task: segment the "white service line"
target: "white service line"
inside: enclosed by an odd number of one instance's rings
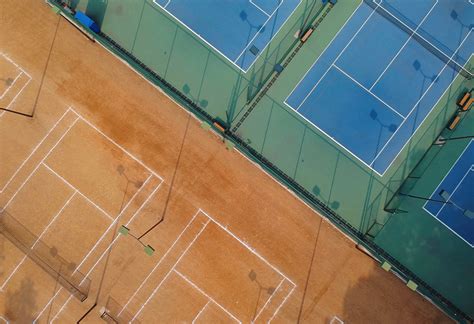
[[[74,121],[63,134],[60,138],[55,144],[48,152],[24,181],[2,209],[0,209],[0,212],[6,209],[29,180],[36,172],[42,164],[49,156],[54,150],[61,142],[62,140],[69,132],[80,118],[78,116]]]
[[[118,143],[89,121],[83,117],[73,109],[75,113],[79,116],[80,119],[100,134],[105,138],[116,146],[129,157],[146,169],[147,171],[151,173],[157,178],[163,181],[164,179],[140,160],[133,155],[120,145]]]
[[[48,165],[44,162],[40,163],[54,175],[61,180],[69,187],[74,190],[81,196],[89,203],[102,213],[104,215],[112,221],[115,219],[109,215],[106,211],[102,209],[99,205],[95,203],[80,191],[68,181],[63,177],[60,175]]]
[[[451,199],[462,183],[466,177],[471,172],[471,170],[472,165],[465,173],[461,179],[457,184],[453,191],[449,194],[449,196],[447,200],[437,212],[435,217],[438,218],[439,215],[444,208],[450,200],[452,201],[451,202],[456,208],[460,208],[459,206],[454,203]]]
[[[20,71],[20,72],[15,78],[12,82],[4,91],[0,97],[0,99],[4,99],[3,98],[13,86],[23,73],[23,72]]]
[[[271,295],[267,300],[263,306],[252,321],[253,324],[258,318],[266,307],[268,303],[272,300],[274,296],[277,292],[285,280],[285,278],[283,278],[275,289],[273,293]]]
[[[59,119],[35,147],[28,156],[22,163],[20,166],[9,179],[6,183],[2,189],[0,189],[0,193],[2,193],[10,183],[17,174],[31,157],[38,149],[50,134],[58,125],[64,118],[70,110],[72,109],[68,108]]]
[[[463,157],[465,153],[470,146],[470,145],[474,145],[474,139],[471,139],[471,140],[467,146],[466,144],[466,146],[461,153],[454,162],[438,184],[437,186],[431,194],[430,197],[434,196],[436,192],[438,192],[442,184],[454,168],[462,157]],[[426,201],[423,206],[423,209],[427,212],[432,216],[436,218],[436,215],[432,213],[428,210],[425,208],[429,202],[430,201]]]
[[[30,249],[30,251],[34,249],[34,248],[51,226],[61,214],[63,211],[73,198],[76,195],[77,191],[73,191],[72,195],[69,198],[60,209],[53,217],[32,245]],[[25,254],[21,261],[20,261],[14,269],[12,273],[9,275],[0,288],[1,289],[3,290],[6,285],[9,281],[26,259],[27,258],[29,254]]]
[[[172,244],[165,253],[159,260],[148,275],[146,277],[128,300],[124,305],[118,314],[119,317],[126,308],[127,308],[130,303],[135,297],[152,275],[154,272],[170,252],[178,242],[184,234],[188,228],[189,228],[201,211],[199,208],[198,210],[191,219]]]
[[[328,73],[332,66],[346,50],[350,45],[352,42],[358,35],[363,28],[368,22],[374,14],[377,11],[373,10],[370,14],[365,20],[342,50],[333,61],[332,63],[325,72],[322,76],[316,83],[298,106],[297,108],[292,108],[297,111],[300,109],[300,108],[305,102],[309,96],[313,93],[315,89],[326,75]]]
[[[438,3],[438,0],[435,1],[435,2],[428,12],[421,21],[416,28],[412,33],[389,63],[373,84],[369,89],[371,91],[382,77],[388,69],[396,59],[406,46],[413,37],[413,36],[418,30],[424,22],[428,17],[434,8]]]
[[[371,95],[387,107],[404,120],[405,120],[406,117],[401,114],[395,109],[388,104],[360,83],[347,73],[339,67],[334,63],[333,62],[333,66],[361,88]]]
[[[199,312],[192,321],[192,324],[196,323],[195,322],[205,310],[208,306],[211,301],[209,299],[208,301],[205,305]]]
[[[166,8],[171,0],[163,6],[159,4],[157,0],[153,0],[154,3],[161,8],[166,11],[167,14],[184,26],[193,34],[208,46],[218,53],[223,57],[232,65],[245,73],[247,73],[249,70],[267,48],[282,28],[301,4],[303,2],[300,0],[296,6],[291,13],[290,12],[285,20],[274,33],[270,40],[266,43],[264,47],[256,57],[254,61],[251,63],[247,69],[242,68],[242,67],[235,63],[237,59],[234,61],[228,57],[221,51],[214,46],[209,42],[202,36],[178,18],[173,14]],[[246,47],[243,51],[244,52],[249,45],[248,43]]]
[[[296,287],[295,285],[283,301],[275,311],[271,318],[268,320],[268,324],[269,323],[273,320],[276,315],[280,310],[282,307],[286,302],[293,292]]]
[[[278,269],[270,263],[258,253],[257,253],[255,249],[253,248],[247,243],[243,241],[233,233],[217,221],[204,211],[202,211],[211,221],[223,230],[228,234],[239,242],[253,254],[281,276],[291,283],[294,287],[296,284]]]
[[[168,272],[160,282],[155,288],[152,293],[142,305],[138,311],[135,314],[131,321],[132,322],[137,318],[149,302],[154,296],[164,282],[175,269],[176,266],[186,254],[188,250],[192,247],[195,241],[199,238],[202,233],[206,228],[210,221],[210,219],[208,219],[204,224],[204,225],[197,234],[192,241],[191,241],[170,270]]]
[[[259,6],[252,1],[254,0],[249,0],[249,4],[250,3],[260,11],[268,17],[270,17],[270,14],[269,14]]]
[[[266,26],[269,21],[275,14],[283,3],[283,1],[282,1],[273,12],[261,26],[257,31],[256,33],[247,44],[242,51],[234,61],[235,62],[237,62],[240,58],[250,46],[253,42],[260,34],[260,33]]]
[[[176,269],[172,269],[172,271],[173,271],[189,284],[198,291],[205,296],[217,306],[220,308],[236,321],[239,323],[243,323],[238,319],[229,311],[218,303],[211,297],[207,294],[195,284],[188,278]]]
[[[99,239],[77,267],[76,268],[74,272],[75,273],[82,265],[88,258],[90,255],[105,237],[109,231],[111,229],[112,229],[115,224],[120,218],[123,213],[127,209],[130,204],[141,191],[152,177],[152,175],[150,175],[143,184],[140,188],[132,197],[119,214],[112,222],[104,233]],[[156,188],[159,188],[161,184],[160,182],[160,185]]]
[[[449,65],[447,62],[440,71],[440,72],[436,74],[436,77],[419,99],[414,105],[407,115],[405,120],[401,124],[395,131],[379,152],[372,161],[370,164],[371,166],[385,149],[387,145],[391,142],[392,139],[398,132],[409,117],[416,109],[419,104],[432,87],[437,81],[442,73]],[[450,58],[450,62],[457,53],[461,47],[471,34],[472,28],[462,41],[453,54]],[[430,113],[434,106],[430,110],[425,116],[423,120],[418,126],[415,131],[413,131],[411,135],[403,147],[409,142],[411,138],[416,132],[420,126],[426,118]],[[403,149],[398,152],[400,152],[404,149]]]
[[[90,276],[90,275],[95,268],[100,262],[110,249],[114,246],[116,242],[120,237],[118,234],[114,239],[103,252],[99,258],[89,270],[85,275],[84,280],[79,284],[82,284],[85,279]],[[162,185],[163,180],[150,194],[137,211],[133,215],[130,219],[124,226],[128,226],[135,218],[154,195]],[[56,314],[51,321],[51,324],[65,308],[73,296],[71,294]],[[75,271],[78,271],[80,266],[84,263],[86,259],[92,252],[96,247],[99,244],[97,243],[88,254],[81,262],[79,266],[77,266]],[[111,228],[114,223],[120,219],[120,214],[114,221],[109,228]],[[123,212],[128,208],[126,207],[121,211]],[[143,188],[148,180],[148,179],[142,186]],[[132,199],[129,203],[134,200]]]
[[[30,82],[31,81],[31,77],[22,87],[19,91],[10,102],[5,109],[10,109],[11,107],[15,102],[18,97],[23,91]]]

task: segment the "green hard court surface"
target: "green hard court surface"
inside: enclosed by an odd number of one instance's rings
[[[331,208],[362,235],[371,238],[400,262],[470,316],[474,317],[474,308],[472,271],[474,263],[474,251],[431,216],[422,210],[423,201],[392,198],[419,161],[424,158],[414,172],[420,172],[420,167],[424,167],[421,179],[407,189],[421,195],[431,195],[436,177],[456,159],[456,154],[462,151],[462,141],[450,143],[442,148],[430,148],[456,110],[455,102],[464,90],[474,88],[474,81],[458,76],[391,167],[382,177],[378,176],[301,118],[284,104],[284,100],[362,1],[339,1],[335,6],[323,5],[320,1],[304,0],[250,69],[244,73],[206,45],[187,29],[149,0],[120,0],[98,1],[76,0],[72,2],[77,10],[84,11],[101,25],[102,31],[180,91],[210,115],[225,122],[233,128],[249,108],[255,96],[270,78],[275,64],[283,61],[299,42],[294,35],[319,20],[318,26],[313,34],[234,133],[278,168]],[[474,121],[472,110],[465,117],[456,132],[473,135]],[[389,201],[397,203],[397,207],[408,212],[401,214],[390,214],[383,209]],[[470,69],[474,62],[471,56]]]

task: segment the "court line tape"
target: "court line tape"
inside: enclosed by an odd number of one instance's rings
[[[64,209],[68,206],[71,201],[75,196],[77,192],[78,191],[73,191],[72,195],[67,200],[60,209],[51,219],[47,226],[46,226],[38,237],[32,245],[30,249],[28,250],[32,251],[37,244],[46,233],[51,226],[62,213]],[[1,290],[4,290],[5,287],[10,280],[16,272],[28,257],[28,254],[25,254],[21,261],[16,265],[14,269],[11,273],[6,279],[0,287]]]
[[[285,280],[285,278],[283,278],[275,289],[271,295],[267,300],[263,306],[252,321],[253,322],[255,322],[259,317],[263,311],[266,307],[268,303],[272,300],[274,296],[277,292]]]
[[[68,108],[59,119],[46,134],[41,140],[35,147],[28,156],[21,164],[20,166],[9,179],[6,183],[2,189],[0,189],[0,193],[2,193],[18,173],[28,161],[31,157],[38,149],[50,134],[53,130],[54,131],[59,124],[64,118],[70,110],[72,109]]]
[[[392,161],[386,169],[382,174],[382,176],[388,171],[397,158],[411,140],[411,138],[415,135],[416,131],[412,133],[412,134],[396,155]],[[449,84],[441,95],[433,106],[434,107],[436,107],[441,100],[445,95],[459,76],[458,74]],[[427,115],[426,113],[426,115],[420,123],[418,128],[417,129],[422,125],[431,113],[433,109],[433,107]],[[471,61],[474,56],[474,54],[471,54],[470,59],[469,57],[468,63]],[[437,75],[439,76],[442,72],[443,70]]]
[[[63,177],[60,175],[47,164],[43,162],[41,164],[54,175],[61,180],[65,184],[72,189],[78,192],[78,194],[84,198],[88,203],[92,205],[111,221],[114,221],[113,217],[104,210],[97,204],[95,203],[78,189]]]
[[[15,78],[11,84],[6,88],[2,94],[1,96],[0,94],[0,99],[4,99],[3,98],[14,85],[19,78],[20,78],[23,73],[20,70],[20,72]]]
[[[272,322],[272,321],[276,315],[277,315],[280,310],[287,301],[292,294],[296,287],[295,285],[283,301],[275,311],[272,316],[268,321],[268,323]]]
[[[118,314],[119,317],[126,308],[127,308],[131,301],[135,298],[138,293],[149,279],[156,269],[162,262],[174,247],[179,241],[186,231],[191,225],[195,220],[200,213],[200,209],[198,209],[198,210],[191,219],[185,227],[180,233],[172,244],[167,250],[165,253],[159,260],[142,282],[132,295],[124,305]]]
[[[7,324],[9,324],[9,321],[1,315],[0,316],[0,320],[2,320]]]
[[[132,322],[137,318],[146,306],[155,295],[162,285],[173,271],[178,264],[181,260],[186,254],[186,253],[193,245],[195,241],[199,238],[202,233],[206,228],[210,221],[210,219],[208,219],[203,225],[199,232],[197,234],[189,244],[172,267],[158,284],[150,295],[142,305],[138,311],[136,312],[131,321]]]
[[[298,0],[299,2],[294,9],[288,16],[285,20],[280,27],[266,44],[247,69],[242,68],[214,46],[210,43],[202,36],[195,31],[190,27],[183,22],[174,15],[166,8],[171,1],[169,0],[165,8],[156,1],[158,0],[153,0],[153,3],[164,10],[167,14],[177,21],[185,27],[194,35],[197,37],[208,46],[225,58],[227,61],[237,68],[245,73],[247,73],[250,69],[265,51],[269,45],[280,31],[281,29],[287,22],[293,14],[298,8],[302,4],[302,0]]]
[[[211,301],[212,300],[208,300],[208,302],[206,304],[194,318],[192,321],[192,324],[194,324],[196,321],[205,310],[208,306]]]
[[[14,97],[6,107],[5,109],[11,109],[11,107],[16,101],[16,100],[18,97],[28,85],[30,83],[31,79],[31,77],[23,86],[20,90]],[[6,112],[4,111],[3,111],[4,113]]]
[[[254,255],[282,277],[282,281],[278,287],[286,280],[293,286],[292,290],[287,295],[282,303],[284,303],[290,296],[296,286],[296,284],[259,254],[257,253],[255,249],[250,246],[239,238],[201,209],[199,209],[195,214],[165,253],[135,291],[118,314],[119,317],[138,293],[148,281],[157,268],[173,248],[179,241],[186,231],[191,225],[199,214],[203,214],[208,220],[203,229],[211,222],[218,226],[222,230],[236,240]],[[136,318],[150,300],[156,293],[169,273],[168,273],[154,290],[147,300],[145,304],[144,303],[135,315],[133,319],[137,319]],[[191,246],[191,243],[181,255],[170,271],[171,272],[185,255]],[[266,307],[269,301],[274,296],[271,295],[260,312]],[[202,231],[200,231],[198,235],[193,239],[193,243]],[[282,305],[280,305],[273,316],[275,315]],[[219,306],[225,310],[225,308],[216,303]],[[273,292],[276,293],[277,289]]]
[[[281,276],[291,283],[294,287],[296,284],[278,269],[270,263],[257,252],[256,252],[255,248],[251,247],[249,244],[242,240],[229,230],[204,211],[202,209],[201,212],[205,215],[218,226],[228,234],[238,241],[253,254],[255,255],[262,261]]]
[[[140,188],[135,193],[106,231],[84,258],[76,268],[74,272],[78,271],[80,266],[83,264],[100,243],[107,233],[120,218],[121,215],[127,210],[129,206],[153,177],[157,178],[161,182],[153,190],[142,204],[134,213],[128,224],[135,218],[161,186],[164,181],[164,179],[122,147],[101,131],[86,119],[80,115],[70,106],[63,114],[62,116],[48,132],[30,154],[23,162],[9,181],[9,184],[15,176],[37,150],[50,134],[64,118],[68,112],[72,111],[76,115],[76,119],[68,126],[66,131],[62,134],[60,138],[41,160],[35,168],[24,181],[7,203],[2,210],[6,209],[20,191],[38,169],[42,165],[43,165],[55,173],[58,174],[44,163],[44,162],[79,120],[83,121],[111,142],[121,149],[121,150],[147,170],[150,174]],[[56,297],[63,288],[61,287],[53,297],[49,301],[34,321],[35,323],[46,309]],[[94,266],[93,269],[103,257],[107,251],[115,241],[104,251],[104,252]],[[90,199],[78,191],[78,193],[91,202]],[[72,298],[72,294],[67,302]],[[90,274],[91,270],[87,276]]]
[[[49,134],[65,116],[71,110],[75,113],[77,117],[62,135],[58,141],[55,144],[47,153],[18,189],[7,203],[3,209],[6,209],[34,174],[36,174],[40,166],[43,166],[61,180],[73,190],[74,194],[69,199],[60,211],[51,221],[46,227],[33,245],[32,248],[36,245],[63,210],[69,203],[72,198],[77,194],[81,196],[89,203],[111,220],[112,224],[107,229],[86,256],[84,260],[87,259],[90,254],[102,240],[106,235],[114,223],[114,219],[98,205],[81,192],[44,162],[55,149],[62,141],[63,139],[76,124],[79,119],[84,120],[73,109],[68,109],[33,151],[30,155],[31,156],[46,138]],[[150,174],[137,192],[135,193],[122,210],[122,212],[126,210],[130,204],[141,191],[152,177],[154,175]],[[2,290],[14,274],[24,262],[27,256],[26,254],[18,265],[14,269],[5,281],[0,288]],[[81,263],[74,272],[83,264]],[[26,159],[22,165],[22,166],[26,163]],[[163,182],[161,178],[161,182]]]
[[[147,205],[150,200],[156,193],[164,182],[165,181],[161,181],[153,190],[139,208],[135,211],[133,215],[125,225],[125,226],[129,226],[130,223],[134,220],[136,216],[140,214],[145,205]],[[85,275],[84,281],[86,277],[89,277],[92,272],[104,257],[110,249],[114,246],[117,241],[121,236],[117,235],[114,239],[103,252],[96,262],[94,264]],[[55,321],[59,314],[62,312],[73,297],[71,294],[64,303],[51,321],[51,323]],[[82,260],[80,264],[76,269],[76,271],[79,270],[80,265],[82,265],[93,250],[91,250],[87,256]],[[120,219],[121,213],[114,221],[111,226]],[[35,320],[35,323],[42,314],[41,312]],[[127,209],[128,205],[123,209],[122,213]],[[49,305],[53,300],[54,296],[48,303]],[[92,248],[95,249],[98,243]],[[144,183],[142,187],[145,187],[145,183]],[[82,284],[83,282],[79,283]]]
[[[47,153],[38,164],[35,168],[23,182],[21,185],[13,195],[8,201],[1,211],[5,210],[15,198],[16,196],[35,173],[42,164],[49,156],[59,144],[62,140],[69,132],[72,129],[79,119],[79,117],[77,117],[62,135],[58,141],[55,144]]]
[[[143,167],[149,172],[153,174],[154,176],[162,181],[164,180],[161,176],[154,171],[144,163],[132,154],[110,137],[107,135],[88,120],[78,113],[73,109],[72,109],[79,117],[83,121],[91,127],[108,140],[124,152],[124,153],[135,161]]]
[[[122,210],[120,214],[116,217],[110,225],[109,227],[99,240],[96,243],[86,256],[82,261],[76,268],[77,269],[73,272],[79,271],[78,270],[90,255],[95,249],[102,240],[120,217],[123,213],[128,207],[131,203],[141,191],[152,177],[152,175],[150,175],[139,190],[138,189],[132,197],[132,198],[125,206]],[[160,182],[160,184],[157,188],[162,184]]]
[[[229,311],[218,303],[195,284],[188,278],[180,272],[177,270],[173,268],[171,271],[175,272],[178,275],[195,289],[198,291],[203,295],[208,298],[208,300],[213,302],[214,304],[220,308],[238,323],[243,323],[238,319]]]
[[[32,79],[31,75],[27,72],[19,65],[9,57],[9,56],[2,52],[0,52],[1,57],[2,56],[8,61],[12,64],[24,74],[28,77],[28,80],[5,108],[6,109],[10,109],[11,105],[15,102],[18,97],[23,91],[30,82]],[[0,115],[1,118],[4,115],[5,111],[1,111],[3,112]],[[3,94],[2,97],[3,99]]]

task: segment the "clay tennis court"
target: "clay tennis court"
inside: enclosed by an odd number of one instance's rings
[[[201,127],[200,122],[98,44],[91,41],[42,1],[22,1],[4,0],[0,7],[0,104],[23,113],[35,112],[32,118],[9,112],[0,112],[0,211],[20,232],[36,239],[30,248],[56,260],[61,258],[76,290],[41,267],[7,235],[0,236],[0,320],[8,322],[68,323],[80,321],[91,323],[105,321],[229,323],[233,322],[328,323],[336,316],[347,323],[444,323],[452,320],[359,250],[352,241],[237,151],[226,147],[219,136]],[[151,256],[144,252],[147,245],[155,250]],[[128,235],[118,234],[122,226],[129,230]]]

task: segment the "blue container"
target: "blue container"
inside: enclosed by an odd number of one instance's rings
[[[80,23],[91,30],[96,33],[100,33],[100,29],[98,25],[90,18],[84,13],[78,10],[74,16]]]

